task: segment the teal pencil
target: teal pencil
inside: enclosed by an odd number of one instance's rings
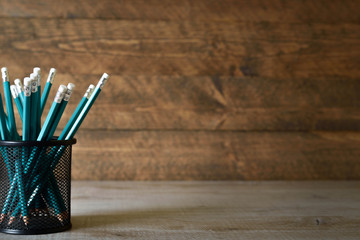
[[[1,68],[3,82],[4,92],[4,96],[6,105],[7,113],[9,121],[9,127],[10,135],[11,139],[15,140],[19,140],[17,139],[16,138],[17,132],[15,120],[13,108],[12,98],[10,92],[10,88],[9,77],[8,72],[6,67]]]
[[[23,121],[23,108],[22,104],[20,100],[20,96],[15,85],[11,85],[10,87],[13,98],[16,106],[18,110],[18,112],[22,121]]]
[[[73,138],[78,129],[85,118],[90,109],[94,103],[96,99],[101,91],[101,90],[107,81],[109,77],[110,76],[106,73],[104,73],[98,83],[92,94],[89,99],[80,113],[78,117],[69,131],[65,138],[65,140],[68,140]]]
[[[80,113],[83,108],[91,95],[95,87],[92,83],[88,88],[80,102],[76,108],[74,112],[63,130],[60,135],[58,139],[59,140],[63,140],[68,133],[70,129],[76,120]]]
[[[3,105],[1,94],[0,95],[0,128],[1,140],[9,140],[9,133],[7,129],[6,122],[6,118],[4,110]]]
[[[41,103],[41,71],[39,67],[35,67],[33,70],[33,74],[34,73],[36,77],[35,78],[37,81],[37,90],[36,95],[37,101],[36,99],[37,105],[36,124],[36,135],[37,137],[39,133],[41,128],[41,115],[40,111]]]
[[[27,78],[24,78],[24,96],[23,115],[23,133],[22,140],[25,141],[29,141],[30,139],[30,129],[31,109],[31,81],[32,81],[29,77],[25,77]]]
[[[56,116],[56,113],[64,96],[67,89],[65,85],[60,85],[60,86],[56,94],[54,101],[52,105],[45,121],[38,136],[37,141],[39,141],[46,140],[52,124]]]
[[[31,126],[30,135],[30,140],[36,140],[37,134],[37,121],[38,105],[38,101],[37,94],[38,88],[37,86],[38,82],[34,73],[32,73],[31,75],[30,73],[31,83],[31,92],[32,90],[31,97],[31,109],[30,128]]]
[[[20,99],[22,106],[24,103],[24,98],[23,87],[20,79],[15,79],[14,82],[17,89],[17,91],[19,94]]]
[[[49,73],[46,84],[45,85],[44,90],[42,94],[41,99],[40,115],[42,115],[42,114],[44,110],[49,93],[56,74],[56,70],[55,68],[51,68],[49,72]]]
[[[51,140],[60,120],[67,105],[72,93],[75,86],[73,83],[69,83],[67,86],[67,90],[62,101],[58,110],[56,114],[56,116],[52,124],[47,137],[47,140]]]

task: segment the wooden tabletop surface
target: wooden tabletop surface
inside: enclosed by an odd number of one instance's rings
[[[154,182],[109,182],[73,181],[72,186],[72,220],[73,228],[65,232],[47,235],[27,236],[19,236],[4,234],[0,234],[0,239],[112,239],[318,239],[360,239],[360,182],[340,182],[336,181],[315,182],[311,181],[301,182]]]

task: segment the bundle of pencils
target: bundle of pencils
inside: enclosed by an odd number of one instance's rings
[[[63,113],[74,89],[75,85],[71,83],[59,87],[53,102],[43,125],[41,127],[41,118],[57,69],[51,68],[42,95],[41,92],[41,69],[36,67],[29,77],[25,77],[23,82],[19,79],[15,79],[14,84],[10,86],[8,71],[5,67],[1,69],[2,75],[6,108],[7,114],[5,114],[2,98],[0,93],[0,140],[5,141],[32,141],[71,140],[76,133],[109,77],[105,72],[96,86],[90,84],[84,95],[59,137],[54,139],[54,134]],[[0,216],[0,223],[11,225],[17,217],[27,226],[35,211],[43,210],[42,214],[49,214],[50,208],[60,222],[67,218],[69,211],[65,206],[54,175],[54,170],[65,151],[65,146],[60,145],[49,148],[33,147],[23,147],[11,151],[0,145],[1,156],[7,168],[9,187]],[[17,131],[11,94],[22,122],[22,137]]]

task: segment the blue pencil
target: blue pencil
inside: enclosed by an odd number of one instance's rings
[[[33,70],[33,72],[35,76],[35,80],[37,80],[37,88],[36,95],[37,101],[36,99],[37,104],[37,108],[36,121],[36,137],[39,133],[41,128],[41,114],[43,113],[40,113],[41,109],[40,110],[41,106],[41,71],[39,67],[35,67]]]
[[[8,72],[6,67],[1,68],[3,83],[4,91],[4,95],[6,106],[9,123],[9,127],[10,135],[11,139],[15,140],[19,140],[17,139],[16,138],[17,132],[13,108],[12,98],[10,92],[10,88],[9,77]]]
[[[89,99],[80,113],[78,117],[69,131],[65,138],[65,140],[68,140],[73,138],[78,129],[85,118],[90,109],[94,103],[96,99],[101,91],[101,90],[107,81],[109,77],[110,76],[106,73],[104,73],[98,83],[92,94]]]
[[[67,86],[67,90],[62,101],[58,110],[56,114],[56,116],[52,124],[48,134],[47,140],[51,140],[61,118],[65,109],[70,98],[72,93],[75,86],[73,83],[69,83]]]
[[[38,87],[37,88],[38,83],[36,75],[33,72],[31,75],[30,73],[31,83],[31,87],[32,85],[31,91],[32,89],[31,98],[31,115],[30,124],[31,128],[30,133],[30,140],[36,140],[37,134],[37,115],[39,106],[38,103],[38,99],[37,95]]]
[[[45,121],[38,136],[37,141],[39,141],[46,140],[52,124],[56,116],[56,113],[64,96],[67,89],[65,85],[60,85],[60,86],[55,97],[54,101],[52,105]]]
[[[46,84],[45,85],[44,90],[42,94],[41,99],[40,115],[42,115],[50,90],[52,86],[53,81],[56,74],[56,70],[55,68],[51,68],[49,72],[49,73]]]
[[[20,79],[15,79],[14,82],[17,89],[17,91],[19,94],[20,99],[22,106],[24,103],[24,98],[23,87]]]
[[[15,85],[11,85],[10,88],[15,104],[18,110],[18,112],[22,121],[23,121],[23,108],[22,104],[20,100],[20,96]]]
[[[93,84],[90,84],[90,85],[84,95],[68,122],[58,138],[58,140],[66,139],[65,138],[65,137],[68,133],[70,129],[74,123],[85,105],[92,93],[95,87]]]
[[[22,140],[25,141],[29,141],[30,139],[30,129],[31,109],[31,81],[32,81],[29,77],[25,77],[27,78],[24,78],[24,96],[23,115],[23,133]]]

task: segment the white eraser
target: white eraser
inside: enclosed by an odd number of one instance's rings
[[[29,77],[25,77],[24,80],[24,86],[31,86],[32,79]]]
[[[48,79],[47,77],[47,82],[53,83],[55,75],[56,75],[56,69],[55,68],[51,68],[49,72]]]
[[[31,80],[37,80],[37,75],[35,73],[31,73],[29,77],[31,78]],[[38,81],[36,81],[36,82],[37,82]]]
[[[18,94],[17,89],[15,85],[11,85],[10,88],[12,95],[14,99],[18,97]]]
[[[35,78],[37,81],[39,86],[41,83],[41,69],[39,67],[35,67],[34,69],[33,67],[33,73],[34,73],[36,77]]]
[[[68,83],[67,88],[67,89],[72,91],[74,89],[75,85],[76,84],[70,83]]]
[[[20,79],[15,79],[14,82],[17,88],[17,91],[19,95],[23,90],[22,83]]]
[[[67,91],[67,87],[64,85],[60,85],[58,91],[62,93],[65,93]]]
[[[103,73],[102,77],[100,78],[105,80],[102,81],[106,80],[104,81],[107,81],[109,77],[109,75],[107,73]]]
[[[33,73],[38,74],[42,73],[41,72],[41,69],[38,67],[34,67],[33,69]]]
[[[8,72],[7,68],[6,67],[2,67],[1,70],[2,74],[2,78],[4,82],[9,81]]]
[[[22,88],[22,84],[20,79],[15,79],[14,82],[16,86]]]
[[[109,78],[109,75],[106,73],[104,73],[99,81],[97,87],[101,89],[102,89],[105,84]]]

